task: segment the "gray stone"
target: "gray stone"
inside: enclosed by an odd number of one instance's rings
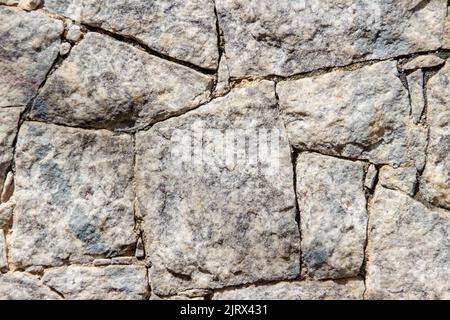
[[[88,33],[80,43],[73,48],[70,55],[57,70],[51,75],[34,103],[31,115],[33,119],[74,126],[117,129],[141,126],[187,111],[208,100],[213,83],[213,78],[186,67],[153,56],[126,43],[117,41],[110,37],[94,33]]]
[[[6,240],[4,232],[0,227],[0,272],[6,272],[8,269],[8,265],[7,254],[6,250],[7,250]]]
[[[215,95],[217,96],[221,96],[229,92],[231,88],[230,87],[230,82],[229,84],[230,79],[229,72],[225,55],[222,55],[219,66],[218,71],[218,77],[216,86],[215,91]]]
[[[112,264],[112,259],[95,259],[93,263],[95,267],[102,266],[108,266]]]
[[[368,167],[364,184],[364,186],[367,188],[371,190],[375,187],[376,179],[378,175],[378,171],[376,167],[372,164]]]
[[[60,47],[60,51],[59,52],[61,56],[65,56],[66,55],[70,52],[71,48],[71,47],[70,43],[66,42],[62,42],[64,43],[61,43]]]
[[[45,7],[48,11],[64,15],[82,23],[97,27],[132,38],[165,55],[197,65],[204,68],[213,69],[217,68],[218,58],[216,23],[216,17],[214,13],[214,2],[209,0],[196,0],[192,1],[174,0],[169,1],[161,0],[153,1],[139,0],[106,1],[90,0],[45,0]]]
[[[20,115],[24,108],[14,107],[16,108],[0,108],[0,174],[0,194],[2,194],[3,187],[4,185],[6,176],[10,167],[13,156],[13,143],[16,137],[17,132],[18,128]]]
[[[21,9],[28,11],[36,10],[41,4],[43,2],[40,0],[20,0],[18,6]]]
[[[79,25],[74,24],[70,26],[66,34],[65,38],[70,41],[73,42],[77,42],[82,38],[83,34]]]
[[[133,144],[131,136],[123,134],[119,135],[104,131],[85,130],[31,122],[25,122],[21,127],[17,144],[16,165],[16,188],[14,197],[17,203],[15,211],[10,248],[10,255],[13,263],[18,267],[25,267],[33,265],[56,266],[69,262],[85,263],[101,257],[122,255],[133,248],[137,239],[134,229],[135,224],[133,207],[134,195],[132,183],[133,175]]]
[[[363,186],[364,178],[364,167],[362,163],[339,159],[312,153],[301,153],[298,158],[296,167],[297,179],[297,195],[300,214],[302,242],[302,262],[306,265],[309,275],[316,279],[336,279],[357,276],[363,263],[367,221],[366,202]]]
[[[450,283],[446,280],[450,278],[450,240],[448,231],[450,230],[450,217],[445,210],[430,210],[420,203],[415,201],[403,193],[378,187],[374,197],[370,216],[369,237],[367,252],[367,272],[366,283],[367,289],[366,296],[370,299],[450,299]]]
[[[424,56],[419,56],[410,61],[404,65],[402,67],[403,70],[413,70],[423,68],[430,68],[440,66],[444,64],[445,60],[442,59],[437,56],[433,55],[426,55]]]
[[[263,81],[237,87],[227,95],[182,116],[159,123],[146,132],[138,132],[136,139],[137,151],[136,164],[137,172],[136,176],[139,211],[143,216],[143,226],[146,251],[151,261],[150,278],[152,290],[157,295],[166,296],[190,289],[216,288],[266,280],[278,280],[296,278],[299,274],[299,231],[295,219],[296,213],[290,150],[283,124],[278,114],[273,82]]]
[[[9,202],[0,204],[0,229],[4,228],[5,229],[11,224],[13,213],[15,206],[15,202],[13,201],[7,201]]]
[[[412,6],[410,0],[391,0],[299,1],[283,0],[279,1],[263,0],[258,1],[236,0],[216,0],[219,22],[224,33],[226,50],[229,61],[230,72],[232,77],[275,75],[285,76],[332,66],[342,66],[357,61],[384,59],[416,52],[439,49],[442,44],[444,21],[447,9],[446,1],[440,0],[421,1],[417,6]]]
[[[10,171],[6,176],[5,182],[3,188],[3,189],[1,192],[0,203],[4,203],[9,201],[13,194],[14,190],[14,176],[13,172]]]
[[[61,297],[42,284],[38,279],[30,275],[18,272],[13,272],[15,273],[0,274],[0,300],[59,300]]]
[[[129,265],[133,263],[133,258],[131,257],[114,257],[116,258],[112,258],[112,264],[115,265]]]
[[[135,255],[136,258],[141,259],[145,258],[145,256],[144,245],[141,237],[140,237],[137,242],[136,248]]]
[[[250,286],[246,288],[220,291],[215,293],[213,299],[216,300],[360,300],[363,298],[364,284],[363,280],[350,280],[337,282],[331,281],[312,281],[290,282],[282,282],[277,284],[269,285]]]
[[[424,85],[424,76],[422,70],[418,70],[407,76],[408,87],[410,95],[411,107],[411,115],[415,124],[419,123],[425,106]]]
[[[70,266],[50,270],[45,272],[42,279],[43,283],[61,293],[66,299],[75,300],[141,300],[145,299],[148,293],[148,285],[147,272],[144,267],[136,266],[112,266],[104,268],[73,266]]]
[[[44,80],[53,63],[57,57],[60,43],[60,37],[63,31],[63,25],[61,21],[49,18],[36,12],[27,13],[23,11],[19,11],[13,8],[0,7],[0,21],[8,22],[0,24],[0,41],[2,44],[0,51],[0,107],[21,106],[26,105],[36,94],[39,87]]]
[[[11,5],[11,6],[14,5],[18,5],[18,4],[20,0],[0,0],[0,4]]]
[[[444,27],[443,47],[443,48],[450,49],[450,16],[448,13],[447,16]]]
[[[412,196],[415,192],[417,181],[417,172],[416,168],[408,167],[393,168],[389,166],[384,166],[380,169],[379,180],[380,184],[385,187],[389,189],[393,189],[397,190],[402,191]]]
[[[290,141],[297,149],[316,151],[324,154],[341,156],[357,159],[366,159],[375,164],[390,164],[394,166],[407,163],[420,169],[424,166],[427,133],[425,129],[412,123],[407,92],[400,80],[395,62],[388,61],[378,63],[352,71],[336,71],[314,77],[291,81],[283,81],[276,86],[280,100],[280,108],[284,116]]]
[[[427,121],[430,127],[429,141],[426,166],[422,178],[421,191],[426,200],[434,204],[445,208],[450,209],[450,107],[450,96],[449,92],[450,74],[450,60],[447,60],[446,65],[434,76],[429,81],[427,85],[428,104],[427,113]]]

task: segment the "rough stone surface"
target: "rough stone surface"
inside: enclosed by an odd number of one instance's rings
[[[10,8],[0,7],[0,21],[8,22],[0,24],[0,41],[2,44],[0,51],[0,107],[20,106],[25,105],[34,97],[39,87],[44,80],[59,52],[60,37],[63,31],[63,25],[61,21],[49,18],[36,12],[27,13]]]
[[[213,78],[186,67],[153,56],[128,44],[117,41],[112,38],[94,33],[88,33],[80,43],[72,49],[71,54],[49,79],[34,103],[31,118],[38,120],[42,120],[54,123],[76,126],[117,129],[144,125],[196,107],[208,99],[213,82]]]
[[[16,136],[18,128],[20,115],[24,108],[17,107],[15,108],[0,108],[0,175],[0,196],[2,192],[8,170],[11,165],[12,157],[13,159],[14,140]]]
[[[6,229],[8,225],[10,225],[13,215],[13,211],[15,207],[15,202],[13,201],[8,201],[10,202],[0,204],[0,229],[2,229],[2,228]]]
[[[366,283],[367,287],[367,299],[450,299],[450,284],[447,280],[450,276],[450,240],[448,231],[450,230],[450,217],[446,211],[437,209],[430,210],[420,203],[415,201],[403,193],[378,187],[373,199],[369,230],[367,273]]]
[[[192,1],[174,0],[169,1],[163,0],[154,1],[140,0],[107,1],[89,0],[78,1],[70,0],[45,0],[45,8],[49,11],[64,15],[83,23],[110,31],[138,40],[156,51],[174,58],[185,61],[204,68],[213,69],[217,68],[218,58],[216,24],[216,18],[214,12],[214,2],[209,0],[196,0]]]
[[[409,116],[410,109],[407,91],[400,82],[395,62],[381,62],[352,71],[336,71],[319,76],[292,81],[281,82],[277,87],[281,109],[284,115],[290,142],[299,149],[313,150],[326,154],[369,160],[373,163],[399,165],[403,163],[410,163],[421,169],[425,163],[424,150],[426,146],[426,130],[419,126],[414,126]]]
[[[440,66],[444,64],[445,62],[446,61],[437,56],[433,55],[426,55],[424,56],[420,56],[410,61],[404,65],[403,65],[402,69],[405,70],[413,70],[423,68],[430,68]]]
[[[61,297],[42,284],[38,279],[25,273],[15,272],[14,273],[0,274],[0,300],[59,300]]]
[[[312,281],[290,282],[284,282],[273,285],[250,286],[246,288],[228,290],[215,293],[213,299],[216,300],[358,300],[362,299],[364,288],[364,282],[360,280],[351,280],[342,282],[326,281],[320,282]]]
[[[299,208],[301,216],[301,226],[303,263],[306,265],[309,275],[317,279],[333,279],[354,277],[359,274],[363,262],[367,220],[366,201],[363,188],[364,176],[364,167],[362,163],[343,160],[311,153],[302,153],[298,158],[296,167],[297,181],[297,195]]]
[[[66,299],[75,300],[142,300],[146,298],[147,294],[148,281],[146,268],[138,266],[112,266],[104,268],[73,266],[52,269],[46,272],[43,277],[43,283],[61,293]]]
[[[0,0],[0,299],[150,299],[155,300],[262,299],[450,299],[450,9],[448,0],[121,0]]]
[[[442,44],[444,22],[448,6],[444,0],[419,1],[400,0],[376,0],[372,1],[360,0],[336,1],[294,1],[286,0],[278,1],[216,0],[220,26],[224,32],[226,52],[229,59],[230,74],[234,77],[275,74],[284,76],[297,73],[310,71],[324,67],[345,65],[357,61],[388,58],[415,52],[439,49]]]
[[[7,249],[6,245],[6,241],[4,232],[0,227],[0,272],[6,272],[8,269],[7,253],[6,251]]]
[[[274,82],[264,81],[235,89],[228,95],[185,115],[156,125],[148,131],[137,134],[137,193],[140,211],[144,216],[144,227],[146,238],[146,251],[151,259],[150,281],[156,295],[171,295],[183,290],[208,287],[212,288],[249,283],[262,280],[290,279],[299,276],[299,233],[295,217],[295,199],[293,191],[293,173],[288,142],[276,105]],[[254,138],[257,129],[262,139],[248,144],[253,146],[278,148],[271,161],[245,161],[245,145],[224,145],[227,141],[227,130],[238,140]],[[203,161],[195,157],[192,161],[180,162],[176,156],[184,144],[177,143],[177,137],[192,137],[195,144],[198,129],[207,133],[199,143],[203,154]],[[269,146],[264,130],[271,132],[275,142]],[[221,161],[224,155],[230,153],[239,159]]]
[[[373,164],[368,167],[364,184],[365,187],[372,190],[375,186],[376,180],[378,175],[378,171],[375,165],[374,166]]]
[[[411,109],[411,115],[413,119],[416,124],[420,121],[425,105],[424,88],[424,76],[422,70],[418,70],[407,76],[408,87],[410,95]]]
[[[450,96],[449,92],[450,72],[450,60],[447,60],[446,65],[433,77],[429,81],[427,86],[428,102],[427,120],[430,127],[430,139],[428,149],[427,163],[425,169],[421,186],[421,191],[424,197],[429,201],[445,208],[450,209],[450,106]]]
[[[393,168],[389,166],[384,166],[380,169],[379,180],[380,184],[385,187],[390,189],[394,189],[405,192],[410,195],[414,195],[416,187],[417,181],[417,172],[416,168],[406,167],[397,168]]]
[[[220,96],[225,94],[230,91],[230,82],[229,84],[230,79],[229,72],[225,55],[222,55],[219,66],[218,71],[218,77],[216,86],[215,91],[216,96]]]
[[[13,263],[23,267],[32,265],[55,266],[62,265],[65,261],[76,262],[93,261],[96,257],[120,255],[132,249],[137,238],[134,232],[133,194],[132,185],[133,153],[131,136],[125,135],[117,135],[104,131],[91,131],[30,122],[26,122],[22,127],[18,138],[16,162],[16,186],[15,197],[17,204],[15,211],[10,252]]]

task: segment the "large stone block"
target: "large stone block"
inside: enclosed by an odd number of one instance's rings
[[[291,279],[299,276],[299,232],[296,220],[295,200],[290,150],[283,124],[278,114],[273,82],[263,81],[236,88],[229,94],[185,115],[159,123],[149,130],[137,134],[137,193],[140,211],[142,215],[146,249],[152,264],[150,271],[150,281],[155,294],[165,296],[190,289],[215,288],[267,280]]]
[[[133,143],[130,135],[116,135],[110,132],[85,130],[31,122],[25,122],[21,128],[17,144],[15,192],[16,206],[14,217],[10,247],[10,255],[14,264],[19,267],[38,265],[47,266],[57,266],[69,262],[85,263],[103,256],[114,256],[132,252],[137,238],[133,228],[135,224],[133,206],[134,196],[132,184],[133,172]]]

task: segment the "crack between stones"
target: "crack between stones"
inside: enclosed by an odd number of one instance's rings
[[[93,24],[83,23],[79,21],[75,21],[79,25],[83,27],[90,32],[94,32],[111,37],[120,42],[129,44],[151,55],[178,65],[186,67],[200,73],[207,75],[215,75],[216,70],[203,67],[197,65],[187,61],[182,60],[160,52],[152,48],[139,39],[130,35],[126,35],[115,33],[113,32],[94,25]],[[39,11],[51,18],[62,20],[69,20],[74,21],[74,20],[69,17],[63,15],[50,12],[44,8]]]
[[[289,142],[291,161],[293,176],[293,188],[295,203],[296,215],[295,219],[296,221],[299,234],[299,254],[300,258],[299,265],[299,277],[301,280],[302,274],[303,255],[302,248],[302,243],[301,220],[301,213],[299,207],[298,201],[297,186],[297,178],[298,180],[296,169],[296,165],[299,153]],[[283,124],[286,135],[287,135],[287,130],[285,122],[283,118],[283,115],[280,109],[279,98],[277,88],[278,83],[276,81],[274,84],[274,92],[276,100],[276,105],[278,113],[278,117]]]
[[[213,298],[216,293],[244,289],[251,287],[273,286],[278,284],[285,283],[296,283],[315,282],[320,283],[332,281],[336,283],[344,283],[355,280],[359,281],[363,280],[357,276],[355,277],[345,277],[337,279],[326,279],[310,280],[300,279],[302,280],[296,279],[274,280],[263,280],[245,284],[229,286],[225,286],[221,288],[212,289],[212,293],[211,297]],[[173,297],[178,295],[172,295]]]

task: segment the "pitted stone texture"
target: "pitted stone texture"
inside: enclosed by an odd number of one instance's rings
[[[296,1],[286,0],[278,1],[216,0],[220,26],[224,32],[226,52],[229,58],[230,74],[234,77],[270,75],[274,74],[283,76],[310,71],[325,67],[346,65],[358,61],[388,58],[415,52],[439,49],[442,44],[444,21],[447,9],[445,0],[421,1],[418,7],[414,7],[410,0],[398,0]]]
[[[115,135],[111,132],[76,129],[32,122],[25,122],[22,126],[18,137],[16,160],[16,188],[14,197],[17,203],[15,211],[10,246],[10,255],[14,264],[19,267],[25,267],[33,265],[57,266],[67,262],[85,263],[98,257],[120,255],[133,250],[137,237],[134,231],[133,190],[132,184],[133,170],[133,143],[130,135]]]
[[[279,119],[273,82],[263,81],[246,85],[235,89],[227,95],[185,115],[157,124],[147,132],[137,133],[137,193],[140,211],[143,216],[143,225],[147,252],[152,263],[150,274],[151,287],[155,294],[164,296],[191,289],[217,288],[265,280],[291,279],[299,276],[299,232],[295,218],[296,213],[290,150],[282,121]],[[246,161],[246,138],[253,139],[258,132],[260,140],[248,142],[248,148],[259,146],[260,159]],[[203,147],[204,163],[198,157],[179,163],[178,155],[186,151],[191,156],[191,149],[183,150],[186,146],[194,146],[194,153],[199,154],[199,148]],[[266,130],[270,133],[271,141],[268,146]],[[263,152],[268,147],[273,153]],[[232,157],[224,161],[224,155]],[[204,132],[203,139],[198,136]],[[256,150],[249,154],[256,155]]]
[[[447,16],[444,27],[443,48],[450,49],[450,14],[447,13]]]
[[[445,208],[450,209],[450,106],[450,96],[449,92],[450,74],[450,60],[447,60],[446,65],[434,76],[429,81],[427,85],[428,88],[427,93],[428,100],[427,121],[430,127],[430,140],[428,148],[427,163],[422,178],[421,191],[426,200],[434,204]]]
[[[284,116],[290,141],[295,147],[327,154],[369,160],[375,164],[384,164],[399,165],[403,163],[409,163],[419,169],[423,168],[425,162],[426,130],[419,126],[414,126],[409,115],[410,109],[407,92],[398,77],[396,63],[388,61],[374,64],[352,71],[336,71],[324,75],[292,81],[281,82],[277,86],[281,109]]]
[[[71,54],[49,79],[34,103],[31,115],[33,119],[74,126],[118,129],[145,125],[191,109],[206,101],[209,97],[213,79],[189,68],[153,56],[128,44],[117,41],[110,37],[89,32],[80,43],[72,49]]]
[[[408,167],[393,168],[389,166],[383,166],[380,171],[379,177],[379,181],[381,185],[389,189],[395,189],[406,193],[412,196],[415,192],[417,181],[417,172],[416,168]]]
[[[424,85],[424,75],[422,70],[418,70],[407,76],[408,87],[410,95],[411,109],[411,115],[415,124],[419,123],[425,106]]]
[[[297,183],[297,195],[301,219],[302,251],[303,258],[302,262],[306,265],[309,275],[316,279],[336,279],[357,276],[363,263],[367,221],[366,202],[363,185],[364,181],[364,165],[361,163],[344,160],[312,153],[301,153],[298,158],[296,167]]]
[[[0,108],[0,196],[2,193],[5,179],[13,157],[13,143],[16,137],[17,132],[18,128],[20,115],[24,108],[14,107],[16,108]]]
[[[60,268],[52,269],[46,272],[43,277],[43,283],[61,293],[66,299],[75,300],[142,300],[146,298],[148,285],[147,272],[146,267],[136,266],[112,266],[104,268],[75,266],[69,266]]]
[[[49,18],[36,12],[32,12],[28,13],[10,8],[0,7],[0,21],[5,22],[0,25],[0,43],[2,43],[0,50],[0,107],[19,106],[24,106],[35,96],[39,87],[44,80],[53,63],[57,57],[59,51],[60,37],[63,31],[63,22]]]
[[[374,299],[450,299],[450,284],[448,280],[450,276],[450,240],[449,236],[450,224],[450,217],[447,211],[441,210],[430,210],[420,203],[415,201],[403,193],[378,187],[373,200],[369,229],[369,240],[367,250],[367,275],[366,279],[367,291],[367,298]]]
[[[6,242],[4,231],[0,228],[0,272],[6,272],[8,269],[7,255],[6,251],[7,247]]]
[[[215,293],[213,299],[216,300],[360,300],[363,298],[364,284],[363,280],[351,280],[342,282],[326,281],[312,281],[290,282],[284,282],[272,285],[251,286],[246,288],[229,290]]]
[[[0,274],[0,300],[59,300],[61,297],[42,284],[38,279],[25,273],[13,272],[15,273]]]
[[[136,39],[156,51],[174,58],[188,62],[204,68],[213,69],[217,68],[218,58],[216,23],[216,17],[214,11],[214,2],[209,0],[156,0],[151,1],[140,0],[105,1],[95,0],[45,0],[45,7],[48,11],[64,15],[82,23],[97,27],[132,38]]]

